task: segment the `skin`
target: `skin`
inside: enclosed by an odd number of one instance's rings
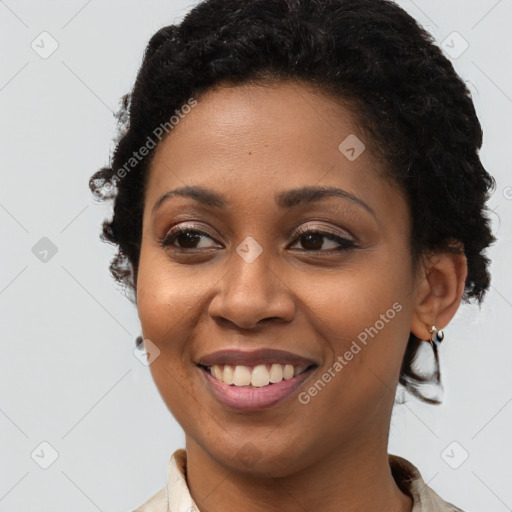
[[[429,255],[417,271],[413,269],[409,244],[411,217],[404,194],[382,174],[383,166],[349,108],[301,83],[281,83],[215,87],[197,98],[198,103],[157,147],[148,175],[137,286],[137,304],[144,337],[159,347],[160,354],[149,367],[162,398],[186,434],[188,489],[202,512],[233,510],[258,511],[411,511],[412,499],[398,489],[389,467],[387,449],[390,420],[402,359],[410,332],[427,341],[432,324],[444,329],[460,305],[467,269],[465,257],[451,253]],[[228,346],[247,351],[267,346],[289,351],[317,361],[319,366],[292,396],[277,406],[262,411],[236,412],[217,401],[204,384],[204,376],[194,363],[200,357]],[[301,404],[296,396],[316,382],[351,345],[362,331],[377,322],[395,302],[403,307],[308,404]],[[349,192],[371,207],[373,214],[357,202],[340,196],[282,209],[275,204],[276,193],[307,186],[337,187]],[[172,196],[153,212],[158,197],[184,185],[204,187],[226,197],[225,208],[207,207],[188,197]],[[205,232],[191,245],[182,237],[165,249],[159,242],[172,226],[179,225]],[[312,240],[294,235],[300,225],[314,232],[319,229],[354,242],[357,247],[335,252],[340,243],[318,235]],[[356,134],[366,145],[365,151],[352,162],[337,147],[350,134]],[[262,247],[262,254],[249,264],[235,250],[250,235]]]

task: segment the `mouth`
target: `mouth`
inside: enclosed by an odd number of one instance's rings
[[[214,365],[210,367],[202,365],[197,365],[206,382],[206,386],[219,403],[231,410],[242,411],[257,411],[278,406],[288,398],[292,397],[305,380],[309,378],[318,366],[314,364],[307,366],[297,366],[274,363],[264,365],[248,366]]]
[[[216,380],[230,386],[260,388],[277,384],[281,382],[290,380],[316,367],[316,364],[304,365],[297,365],[277,363],[270,364],[266,363],[253,366],[222,364],[224,365],[215,364],[211,366],[197,365],[208,373]]]

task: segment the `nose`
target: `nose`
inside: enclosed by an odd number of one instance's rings
[[[295,314],[295,303],[291,291],[281,275],[274,270],[270,268],[268,260],[263,253],[255,260],[249,263],[240,257],[237,253],[233,253],[229,263],[230,268],[218,284],[219,289],[211,301],[209,307],[209,316],[217,321],[234,325],[241,329],[253,329],[259,324],[272,319],[278,322],[290,322]]]

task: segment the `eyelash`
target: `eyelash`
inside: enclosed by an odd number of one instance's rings
[[[345,251],[355,248],[356,246],[353,242],[345,238],[336,235],[330,232],[316,229],[299,228],[295,233],[294,243],[303,235],[312,234],[320,235],[324,238],[326,238],[339,244],[338,248],[326,250],[318,249],[302,249],[303,252],[314,252],[329,253]],[[213,238],[208,233],[189,227],[185,226],[179,228],[173,229],[162,237],[159,242],[163,249],[170,248],[179,252],[201,251],[201,248],[183,248],[175,246],[172,242],[180,235],[184,233],[192,233],[198,235],[203,235],[213,240]]]

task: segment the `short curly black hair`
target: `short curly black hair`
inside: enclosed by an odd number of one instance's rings
[[[119,132],[110,165],[99,170],[91,177],[89,185],[96,197],[114,200],[113,218],[104,222],[101,238],[118,246],[118,252],[109,267],[113,277],[130,291],[135,293],[140,250],[146,179],[154,148],[136,162],[132,155],[152,138],[156,127],[163,126],[188,100],[217,85],[260,83],[264,80],[303,82],[355,106],[357,119],[385,164],[387,176],[404,190],[412,214],[411,253],[414,264],[429,251],[463,251],[469,267],[462,301],[476,300],[480,304],[490,284],[489,261],[483,251],[496,240],[491,231],[486,203],[497,184],[481,163],[478,153],[482,143],[482,130],[468,89],[430,35],[402,8],[387,0],[206,0],[195,6],[180,23],[162,28],[149,41],[132,92],[123,97],[119,113]],[[414,395],[430,404],[440,401],[422,395],[419,387],[432,379],[420,374],[412,367],[421,341],[411,333],[402,364],[399,382]]]

